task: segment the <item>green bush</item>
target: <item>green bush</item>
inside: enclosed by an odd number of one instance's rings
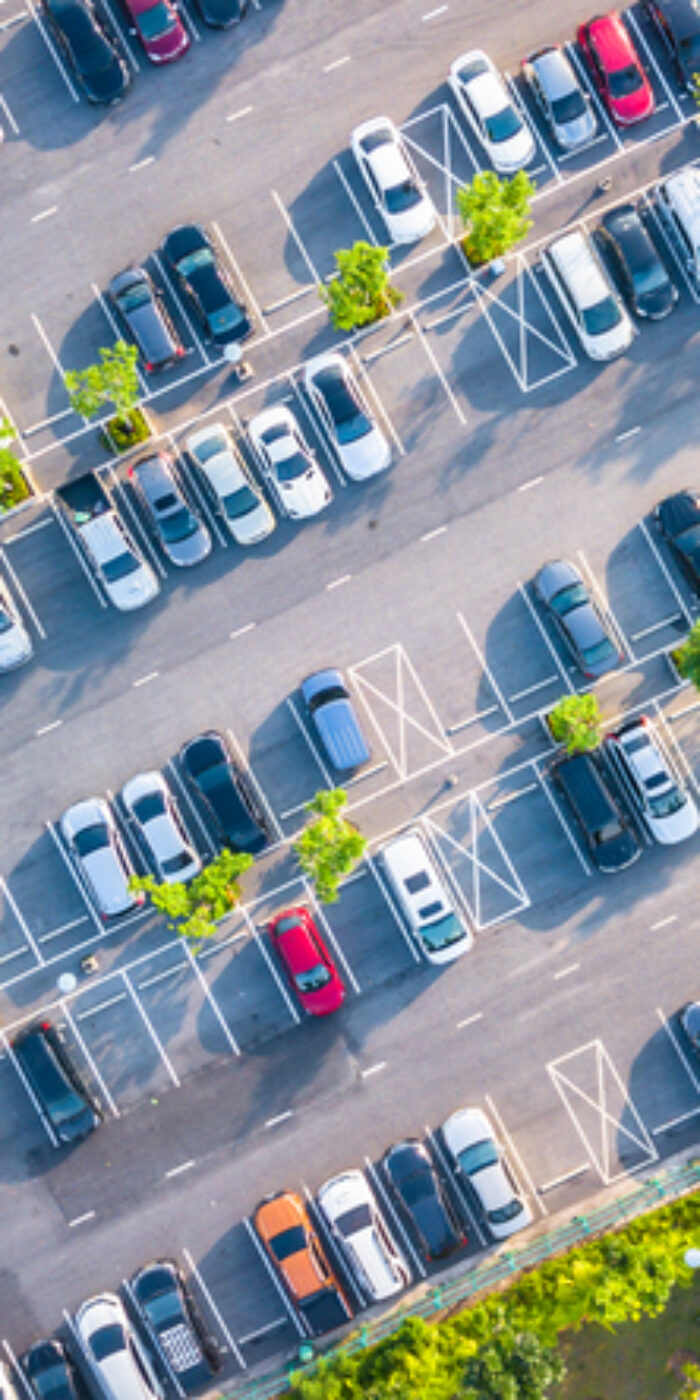
[[[150,431],[144,413],[139,409],[133,409],[125,420],[116,416],[108,420],[100,434],[104,446],[117,455],[127,451],[150,437]]]
[[[29,497],[31,490],[17,458],[12,450],[7,444],[15,438],[15,431],[9,419],[0,417],[0,512],[6,511]]]
[[[597,748],[601,740],[601,718],[599,704],[596,696],[590,693],[569,695],[561,698],[547,716],[548,725],[554,740],[564,744],[569,754],[581,753]]]

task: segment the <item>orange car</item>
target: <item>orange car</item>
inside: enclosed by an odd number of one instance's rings
[[[298,1311],[307,1330],[312,1335],[317,1336],[343,1325],[353,1314],[343,1291],[331,1269],[301,1196],[291,1192],[281,1192],[267,1198],[257,1207],[253,1218],[256,1231]]]

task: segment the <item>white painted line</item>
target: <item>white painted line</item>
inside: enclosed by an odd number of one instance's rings
[[[514,1142],[505,1125],[491,1097],[487,1094],[485,1100],[508,1149],[512,1159],[516,1162],[533,1198],[538,1204],[540,1209],[544,1215],[549,1215],[548,1209],[538,1197],[535,1185]]]
[[[594,84],[591,80],[587,66],[579,56],[575,44],[568,40],[564,46],[566,52],[585,89],[589,92],[593,104],[602,122],[619,153],[625,150],[624,144],[611,120]],[[591,174],[587,169],[586,174]]]
[[[194,1159],[190,1159],[165,1173],[165,1179],[171,1179],[193,1168],[196,1163]]]
[[[510,724],[514,723],[513,714],[487,663],[484,655],[477,643],[462,613],[458,611],[456,615],[460,626],[470,644],[489,683]]]
[[[638,425],[615,436],[614,441],[617,443],[621,443],[637,435],[642,431],[640,426]]]
[[[254,109],[252,105],[249,105],[234,112],[226,117],[226,122],[229,123],[236,121],[243,117],[252,113]]]
[[[0,888],[20,927],[29,947],[40,965],[45,963],[44,957],[18,905],[13,896],[5,879],[0,875]]]
[[[55,518],[64,536],[75,556],[99,604],[103,609],[107,609],[108,605],[86,561],[82,550],[75,539],[71,530],[64,518],[60,509],[50,497],[49,502]]]
[[[428,22],[448,11],[449,5],[445,3],[426,13],[421,18],[422,23]]]
[[[325,585],[327,591],[331,591],[343,585],[352,579],[352,574],[345,574]]]
[[[76,1020],[81,1021],[87,1019],[127,999],[125,992],[120,992],[108,999],[84,1010],[76,1013]]]
[[[298,728],[311,751],[325,780],[326,788],[330,790],[335,788],[336,784],[325,765],[315,744],[311,738],[304,723],[299,715],[291,697],[286,697],[287,706],[292,714]]]
[[[700,1104],[699,1106],[684,1113],[651,1130],[653,1135],[660,1135],[685,1122],[697,1116],[700,1111]]]
[[[576,972],[580,968],[580,964],[576,962],[554,973],[552,978],[555,980],[559,980],[568,976]]]
[[[253,1226],[247,1217],[243,1217],[243,1222],[256,1251],[261,1259],[266,1270],[296,1330],[302,1337],[308,1335],[307,1330],[298,1314],[292,1306],[283,1288],[279,1278],[269,1259],[266,1251]]]
[[[148,684],[160,676],[160,672],[156,670],[136,680],[132,684],[132,688],[139,688]]]
[[[322,285],[322,281],[302,241],[295,228],[291,218],[276,190],[271,190],[270,194],[287,227],[288,231],[308,269],[314,282],[318,286]]]
[[[317,921],[321,924],[326,936],[327,941],[334,950],[337,961],[342,968],[353,990],[357,994],[361,993],[361,988],[331,926],[322,906],[316,897],[314,891],[307,878],[303,875],[302,884],[306,900],[313,908]]]
[[[55,523],[51,515],[46,515],[32,524],[7,537],[4,542],[6,546],[15,541],[26,538],[44,528]],[[63,416],[67,416],[73,411],[68,409]]]
[[[129,173],[134,173],[142,169],[147,167],[154,162],[155,158],[152,154],[146,157],[128,167]]]
[[[558,820],[565,835],[585,874],[590,877],[592,872],[558,805],[549,789],[549,784],[547,780],[539,771],[537,763],[533,761],[533,767],[539,780],[541,788]]]
[[[91,290],[112,330],[116,340],[124,337],[123,333],[108,303],[96,283],[91,283]],[[136,361],[136,369],[142,394],[144,399],[151,397],[148,385],[142,372],[139,360]],[[143,402],[140,408],[144,409]]]
[[[170,1060],[140,1000],[136,994],[127,971],[120,968],[120,975],[131,996],[135,1006],[143,1022],[152,1041],[159,1053],[175,1087],[180,1087],[180,1080],[174,1069]]]
[[[7,1341],[3,1338],[3,1346],[13,1369],[20,1381],[21,1388],[28,1400],[35,1400],[35,1394],[30,1385],[26,1375],[20,1366],[12,1349]]]
[[[265,1325],[239,1338],[239,1345],[243,1346],[257,1340],[282,1326],[286,1326],[288,1321],[287,1317],[280,1317]]]
[[[349,354],[355,365],[361,390],[365,380],[370,394],[396,448],[401,456],[407,456],[406,451],[384,404],[373,384],[367,368],[362,362],[356,349],[355,344],[351,342],[349,346]]]
[[[425,352],[434,372],[437,376],[458,420],[462,426],[466,426],[468,420],[461,407],[452,389],[446,376],[439,363],[434,351],[421,327],[417,317],[412,310],[408,314],[416,333],[417,338]]]
[[[559,674],[570,692],[574,692],[575,688],[566,669],[563,664],[531,600],[527,591],[522,582],[518,581],[518,590],[529,613],[557,668]]]
[[[630,634],[632,642],[635,642],[666,628],[673,625],[678,622],[683,620],[683,615],[677,612],[671,614],[657,622],[635,632]]]
[[[68,1222],[68,1228],[73,1228],[87,1222],[88,1221],[95,1218],[96,1213],[93,1209]]]
[[[457,1023],[457,1028],[460,1029],[465,1028],[483,1019],[483,1012],[476,1012]]]
[[[374,1187],[375,1193],[383,1204],[385,1211],[389,1216],[395,1230],[400,1236],[417,1272],[421,1278],[425,1278],[427,1272],[422,1260],[418,1253],[379,1173],[369,1158],[365,1157],[366,1170]]]
[[[38,936],[38,941],[41,942],[49,941],[63,934],[84,923],[89,921],[87,915],[82,915],[63,924],[45,933]]]
[[[168,287],[174,302],[184,322],[195,345],[206,365],[212,365],[212,360],[201,339],[175,281],[175,273],[167,275],[158,253],[154,250],[151,254],[152,260],[158,270],[161,286]],[[184,15],[184,10],[179,12]],[[181,383],[185,381],[177,381]]]
[[[542,483],[544,479],[543,475],[539,475],[518,486],[518,492],[523,493],[532,489]]]
[[[4,1031],[0,1028],[0,1040],[4,1046],[6,1053],[34,1106],[46,1133],[54,1147],[58,1149],[59,1143],[58,1138],[52,1125],[46,1115],[25,1073],[18,1060],[14,1050],[7,1038]]]
[[[688,606],[678,588],[644,520],[639,521],[639,527],[670,589],[689,627],[693,625],[693,617]]]
[[[232,640],[244,635],[255,629],[256,623],[251,621],[250,623],[240,626],[229,634],[229,639]]]
[[[672,1043],[681,1062],[696,1091],[700,1094],[700,1081],[691,1066],[686,1055],[680,1046],[676,1035],[672,1027],[665,1017],[662,1011],[657,1006],[656,1013],[666,1034]]]
[[[240,1056],[242,1052],[225,1019],[216,999],[210,989],[186,939],[182,943],[191,968],[200,983],[206,999],[214,1014],[224,1034],[231,1049],[235,1055]]]
[[[26,956],[28,949],[23,946],[5,954],[0,957],[0,965],[2,965],[6,962],[11,961],[18,957]]]
[[[171,784],[179,795],[180,807],[186,806],[191,819],[197,827],[204,849],[211,858],[217,854],[217,849],[204,822],[199,810],[195,805],[188,789],[185,785],[175,764],[172,760],[166,760],[165,768],[171,777]],[[187,828],[188,824],[182,819]]]
[[[324,66],[323,71],[325,73],[329,73],[345,65],[350,62],[350,55],[346,55]]]
[[[239,907],[248,928],[273,979],[293,1021],[298,1025],[301,1020],[301,1016],[276,966],[266,945],[266,937],[261,937],[246,906],[241,904]],[[295,885],[301,881],[294,881]]]
[[[15,135],[19,134],[20,129],[16,121],[4,96],[0,93],[0,104],[4,111],[11,129]],[[22,18],[26,16],[27,11],[22,11],[3,24],[4,29],[8,28]]]
[[[58,212],[58,206],[52,206],[45,209],[31,217],[30,223],[36,224],[50,218]]]
[[[147,556],[155,571],[163,579],[167,578],[167,571],[163,564],[149,532],[144,526],[141,518],[134,507],[130,495],[111,464],[107,463],[103,468],[97,468],[98,477],[103,471],[108,478],[108,486],[112,495],[121,509],[122,515],[126,516],[131,525],[133,536],[140,544],[143,554]]]
[[[185,967],[185,962],[172,965],[145,979],[138,984],[137,989],[139,994],[152,986],[160,983],[181,972]]]
[[[432,1131],[429,1125],[424,1124],[424,1133],[438,1164],[446,1183],[449,1182],[460,1208],[466,1214],[469,1224],[469,1229],[475,1231],[482,1248],[491,1242],[487,1239],[476,1215],[470,1207],[466,1193],[462,1188],[459,1180],[446,1153],[441,1147],[437,1137]]]
[[[609,601],[598,581],[583,551],[579,549],[577,554],[584,571],[588,575],[591,586],[598,599],[599,603],[607,617],[613,631],[627,656],[629,661],[633,663],[637,659],[627,642],[625,635],[613,611]]]
[[[332,163],[336,173],[364,229],[368,239],[372,245],[377,246],[377,240],[374,233],[354,192],[342,169],[338,160],[334,159]]]
[[[509,697],[509,703],[512,704],[533,694],[540,690],[550,687],[559,681],[559,675],[551,675],[545,679],[529,686]]]
[[[546,139],[542,137],[532,120],[529,111],[520,98],[518,90],[511,75],[506,71],[504,75],[513,100],[513,105],[520,114],[535,143],[535,150],[540,146],[545,159],[546,165],[539,165],[533,169],[528,165],[527,173],[536,185],[536,176],[548,168],[560,186],[565,183],[564,178],[561,173],[549,150]]]
[[[63,721],[59,719],[39,728],[35,731],[36,737],[41,737],[61,727],[63,723]]]
[[[237,1344],[227,1326],[216,1303],[195,1264],[192,1256],[187,1248],[183,1247],[182,1252],[190,1272],[196,1280],[199,1288],[209,1307],[219,1328],[224,1336],[231,1351],[242,1369],[247,1369],[247,1364],[244,1359]]]
[[[271,1128],[287,1120],[293,1116],[293,1110],[287,1110],[265,1121],[264,1127]]]
[[[469,717],[455,723],[446,728],[446,733],[450,736],[457,733],[484,718],[497,712],[500,707],[497,703],[480,711]],[[454,752],[459,753],[459,749]]]
[[[590,1169],[591,1163],[587,1162],[572,1169],[559,1177],[541,1185],[538,1189],[540,1195],[555,1189],[587,1173]]]
[[[23,10],[18,12],[5,21],[0,24],[0,32],[4,32],[11,28],[29,15],[27,10]],[[9,109],[0,95],[0,100],[5,108],[9,117]],[[16,127],[16,135],[19,129]]]
[[[380,1072],[386,1068],[386,1061],[382,1061],[374,1064],[366,1069],[361,1071],[361,1079],[367,1079]]]
[[[243,290],[244,296],[258,320],[265,335],[269,334],[269,329],[263,313],[235,257],[229,244],[217,222],[213,221],[212,227],[230,262],[236,278]]]
[[[93,1057],[88,1048],[72,1016],[69,1008],[64,1000],[59,1000],[58,1004],[65,1019],[81,1051],[84,1056],[108,1106],[114,1117],[120,1117],[120,1112]]]
[[[4,549],[0,549],[0,556],[3,565],[10,577],[16,591],[21,599],[28,614],[36,630],[41,638],[45,639],[47,634],[39,619],[15,570],[11,564]]]
[[[537,789],[539,785],[535,782],[528,785],[514,792],[503,794],[502,796],[495,798],[489,803],[485,804],[487,812],[493,812],[509,804],[523,796]]]

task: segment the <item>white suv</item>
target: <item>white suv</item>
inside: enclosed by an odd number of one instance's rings
[[[371,1303],[389,1298],[407,1286],[411,1280],[411,1272],[388,1229],[364,1174],[358,1170],[350,1170],[324,1183],[317,1194],[318,1204],[361,1289]]]
[[[581,230],[574,230],[555,239],[541,252],[542,265],[578,335],[584,349],[592,360],[607,361],[619,355],[629,348],[635,336],[633,323],[607,275],[590,238]]]
[[[449,962],[472,948],[473,936],[465,926],[438,870],[433,856],[421,831],[414,827],[391,840],[379,852],[381,863],[400,908],[429,961],[439,965]]]
[[[149,1355],[130,1323],[117,1295],[107,1293],[84,1302],[75,1315],[75,1329],[86,1356],[108,1400],[163,1400],[163,1390],[156,1376]]]
[[[656,206],[681,255],[682,264],[696,287],[700,289],[700,170],[691,166],[676,172],[655,187]]]
[[[698,811],[662,743],[659,733],[650,718],[643,716],[620,726],[618,730],[606,736],[605,747],[621,779],[625,791],[653,838],[661,844],[676,844],[693,835],[698,827]]]

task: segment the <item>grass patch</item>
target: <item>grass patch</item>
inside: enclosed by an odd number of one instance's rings
[[[561,1350],[569,1372],[566,1381],[551,1392],[551,1400],[674,1400],[683,1386],[680,1362],[692,1359],[691,1352],[700,1360],[700,1279],[696,1278],[691,1289],[675,1288],[667,1307],[660,1316],[621,1324],[613,1334],[596,1325],[585,1326],[577,1333],[564,1333],[561,1339]]]

